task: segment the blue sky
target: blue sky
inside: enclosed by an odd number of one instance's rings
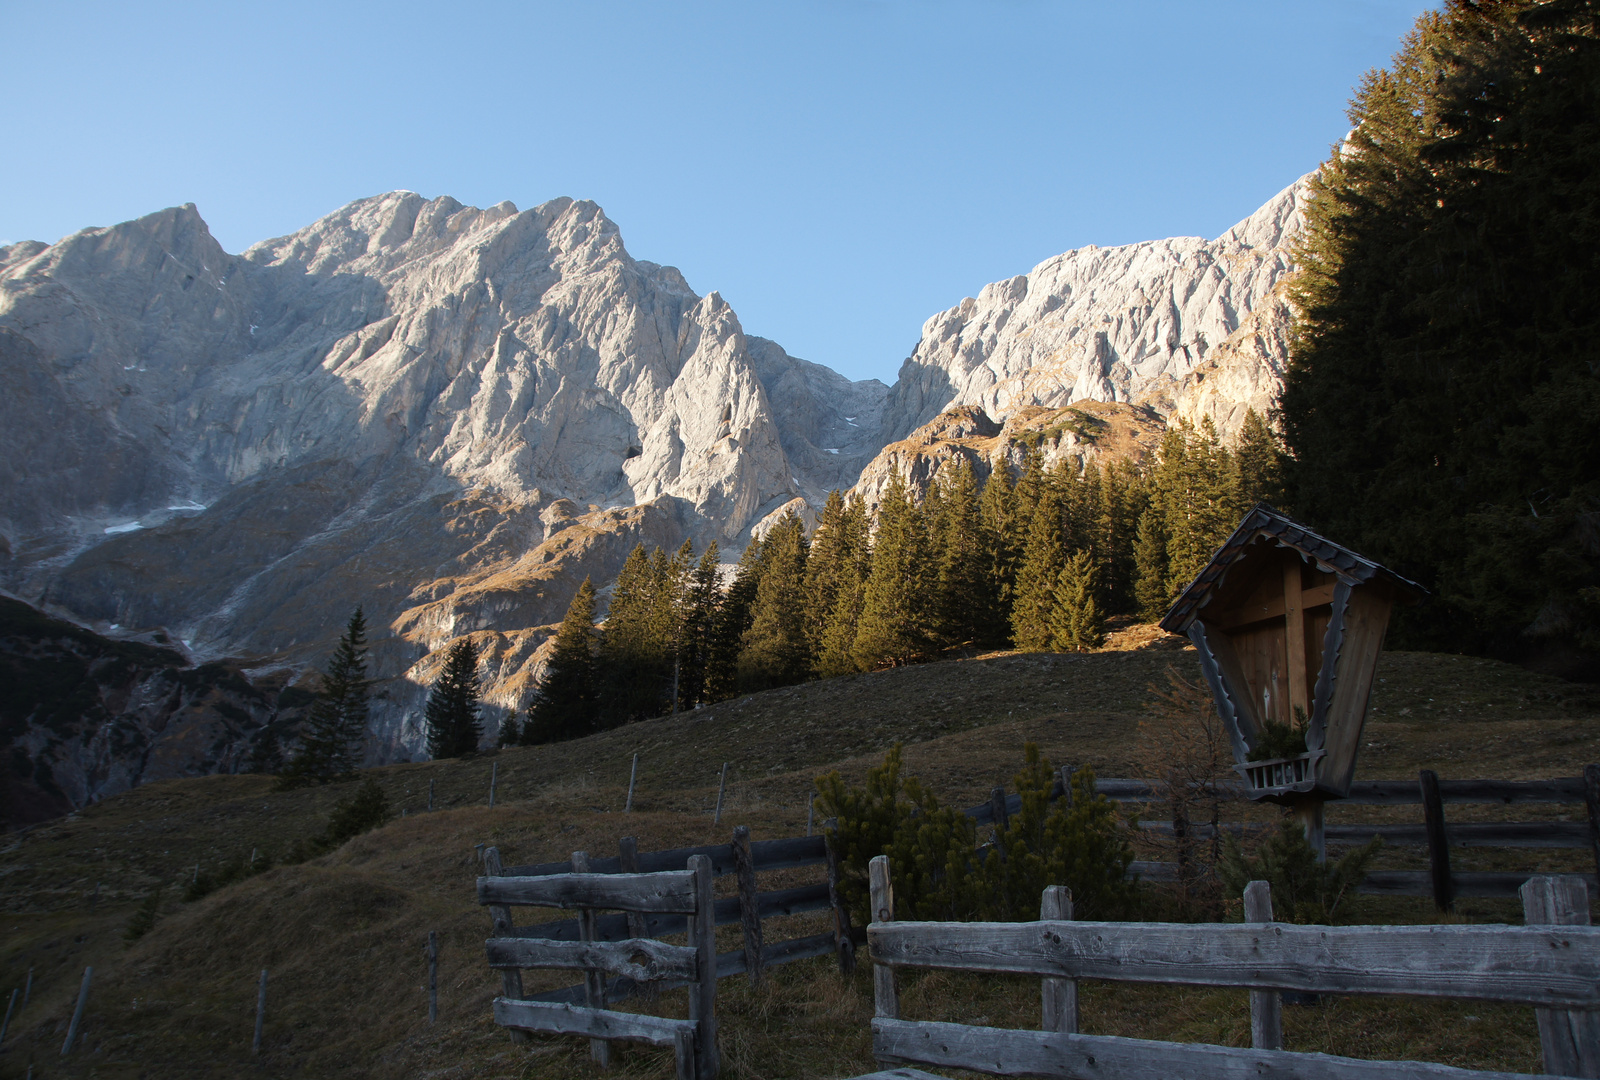
[[[1092,3],[1015,0],[839,0],[828,2],[455,3],[91,4],[0,1],[0,56],[6,65],[6,165],[0,172],[0,241],[44,240],[193,201],[229,251],[296,229],[352,199],[400,187],[486,206],[508,198],[524,209],[559,195],[595,199],[618,224],[632,255],[680,267],[696,291],[721,290],[749,331],[856,378],[892,379],[928,316],[1064,250],[1183,234],[1216,236],[1320,161],[1346,131],[1345,105],[1365,70],[1385,64],[1426,4],[1404,0],[1270,0]]]

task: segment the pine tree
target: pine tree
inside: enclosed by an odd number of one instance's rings
[[[763,545],[759,539],[752,539],[741,556],[735,572],[734,580],[723,597],[712,623],[707,661],[704,700],[710,702],[725,700],[738,694],[738,662],[744,632],[749,629],[754,613],[754,603],[764,566],[762,555]]]
[[[841,586],[850,569],[851,554],[845,528],[845,501],[840,491],[836,489],[830,492],[812,539],[806,566],[806,587],[807,601],[806,616],[807,636],[814,654],[820,655],[825,634],[835,608]]]
[[[670,648],[670,565],[659,547],[652,558],[641,543],[631,552],[618,576],[603,629],[597,662],[600,726],[606,728],[663,714],[669,704],[671,671]]]
[[[1097,576],[1092,557],[1086,549],[1067,558],[1057,579],[1050,619],[1050,647],[1059,652],[1087,652],[1099,647],[1104,641],[1102,618],[1097,600]]]
[[[997,600],[990,586],[976,480],[970,462],[963,457],[955,460],[945,471],[940,483],[942,512],[939,528],[936,625],[940,640],[946,647],[978,643],[988,636],[988,620]]]
[[[430,757],[436,759],[465,756],[476,752],[482,735],[479,711],[478,651],[470,638],[461,638],[448,649],[444,665],[430,692],[424,715]]]
[[[689,577],[685,596],[679,655],[679,709],[688,709],[705,700],[707,673],[711,660],[719,610],[722,598],[721,583],[720,551],[716,542],[712,541]]]
[[[527,718],[521,732],[521,741],[526,745],[543,744],[579,737],[595,731],[598,725],[598,707],[596,683],[594,614],[596,602],[595,589],[587,576],[570,603],[556,635],[551,654],[527,710]]]
[[[1135,574],[1134,595],[1139,615],[1147,621],[1154,622],[1163,617],[1169,605],[1169,590],[1166,559],[1167,543],[1163,514],[1159,505],[1152,500],[1139,517],[1135,553]]]
[[[793,512],[786,514],[771,530],[762,544],[763,571],[757,588],[752,622],[743,635],[738,670],[740,688],[747,693],[804,681],[811,672],[812,656],[807,634],[805,574],[808,546],[803,524]]]
[[[1283,500],[1281,452],[1277,438],[1255,410],[1251,409],[1247,413],[1233,458],[1236,470],[1237,502],[1234,515],[1241,517],[1258,502],[1279,506]]]
[[[1016,581],[1012,618],[1012,638],[1017,649],[1028,651],[1049,650],[1052,638],[1050,623],[1057,581],[1064,559],[1059,496],[1051,485],[1042,489],[1037,499]]]
[[[1366,78],[1350,108],[1354,131],[1313,182],[1293,299],[1299,312],[1281,404],[1290,506],[1309,524],[1433,589],[1433,602],[1396,611],[1389,638],[1400,647],[1474,650],[1519,660],[1539,656],[1575,675],[1600,671],[1600,545],[1594,541],[1594,515],[1600,501],[1600,389],[1593,342],[1600,339],[1600,261],[1600,138],[1596,137],[1595,87],[1600,84],[1600,21],[1587,0],[1448,2],[1421,18],[1389,68]]]
[[[368,720],[370,683],[366,671],[366,626],[362,609],[358,606],[353,613],[320,681],[318,696],[308,717],[300,749],[285,771],[290,783],[313,782],[323,783],[352,774],[361,755]]]
[[[985,612],[979,638],[986,646],[1002,648],[1010,644],[1010,620],[1019,547],[1015,544],[1017,507],[1008,467],[1002,459],[996,461],[982,489],[979,502],[980,523],[987,593],[993,597],[992,606]]]
[[[834,594],[816,645],[815,674],[825,678],[861,670],[854,650],[864,597],[866,579],[870,576],[871,560],[868,517],[863,500],[858,494],[853,494],[845,501],[836,525],[837,547]],[[816,560],[818,544],[813,544],[812,561]]]
[[[912,502],[902,478],[896,472],[880,503],[871,557],[871,570],[864,587],[862,606],[854,647],[857,663],[866,670],[886,664],[901,665],[927,654],[933,646],[927,534],[920,512]]]

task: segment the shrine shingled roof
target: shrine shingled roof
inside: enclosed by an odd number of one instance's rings
[[[1403,596],[1418,600],[1427,595],[1427,590],[1370,559],[1325,538],[1271,507],[1258,503],[1245,517],[1194,580],[1187,587],[1160,622],[1161,628],[1174,633],[1186,633],[1229,569],[1243,557],[1249,545],[1261,537],[1270,538],[1280,546],[1292,549],[1317,563],[1320,569],[1353,586],[1380,580],[1386,581]]]

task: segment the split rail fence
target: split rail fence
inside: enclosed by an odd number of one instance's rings
[[[582,851],[562,862],[501,867],[497,849],[484,851],[485,874],[498,881],[544,878],[578,872],[594,875],[656,873],[682,869],[690,857],[706,857],[712,877],[736,876],[737,894],[713,901],[713,926],[740,924],[744,947],[715,956],[717,979],[744,973],[755,983],[765,968],[834,953],[844,974],[853,971],[855,942],[865,937],[852,929],[847,909],[838,901],[838,864],[823,836],[751,842],[748,827],[739,826],[731,843],[640,853],[633,837],[621,838],[616,857],[591,857]],[[521,926],[513,925],[508,908],[503,917],[495,916],[496,938],[615,942],[680,933],[684,928],[682,915],[650,911],[599,913],[581,910],[578,917]],[[831,910],[833,927],[827,932],[767,944],[762,923],[771,918]],[[812,884],[764,892],[757,889],[756,873],[820,865],[826,867],[826,879]],[[640,992],[646,983],[625,973],[615,973],[595,990],[606,1003],[620,1002]],[[574,1004],[594,998],[587,979],[585,983],[522,997],[518,982],[517,997],[527,1001]],[[689,980],[683,976],[650,982],[661,989],[686,985]],[[480,878],[480,901],[485,896]]]
[[[1328,802],[1326,807],[1422,805],[1424,821],[1418,824],[1326,824],[1324,836],[1329,844],[1357,845],[1382,836],[1386,846],[1427,846],[1429,869],[1421,871],[1387,870],[1368,873],[1357,889],[1364,894],[1431,896],[1442,910],[1449,910],[1456,897],[1511,898],[1536,871],[1453,872],[1449,852],[1451,846],[1541,849],[1587,849],[1600,875],[1600,765],[1589,764],[1582,776],[1544,781],[1442,780],[1431,770],[1422,770],[1418,781],[1371,781],[1354,783],[1347,798]],[[1446,822],[1445,804],[1558,804],[1586,806],[1586,821]],[[1136,779],[1097,779],[1096,792],[1112,800],[1127,803],[1161,803],[1166,798],[1166,786]],[[1020,795],[1006,796],[997,788],[988,803],[966,811],[982,824],[1004,819],[1021,808]],[[1176,874],[1177,864],[1143,861],[1134,863],[1129,872],[1149,881],[1171,880]],[[1067,788],[1065,769],[1052,788],[1051,799],[1059,798]],[[1209,837],[1210,826],[1189,823],[1185,826],[1194,837]],[[1241,785],[1222,785],[1223,794],[1245,799]],[[1145,827],[1171,833],[1172,823],[1147,821]],[[1585,875],[1589,887],[1600,892],[1600,876]],[[1246,826],[1226,823],[1220,827],[1237,832]]]
[[[1283,1050],[1279,993],[1283,991],[1463,998],[1534,1005],[1547,1075],[1600,1077],[1600,929],[1589,926],[1588,889],[1577,877],[1534,877],[1521,886],[1526,925],[1308,926],[1273,922],[1269,886],[1254,881],[1246,891],[1246,924],[1074,923],[1066,889],[1051,886],[1042,897],[1040,921],[1031,923],[895,922],[888,859],[879,855],[870,863],[873,922],[866,928],[874,974],[873,1049],[878,1061],[969,1069],[994,1075],[1143,1080],[1180,1076],[1194,1080],[1234,1080],[1266,1076],[1302,1080],[1509,1080],[1514,1074],[1470,1070],[1423,1062],[1373,1061]],[[1082,978],[1250,989],[1252,1046],[1248,1048],[1078,1034],[1075,980]],[[1041,977],[1041,1031],[901,1019],[895,972],[905,967],[1032,975]],[[939,1080],[921,1070],[898,1068],[856,1080]]]

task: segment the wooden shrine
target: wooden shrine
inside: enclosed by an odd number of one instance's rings
[[[1321,801],[1349,793],[1379,653],[1394,603],[1419,601],[1426,591],[1375,562],[1319,536],[1266,505],[1255,506],[1159,624],[1170,632],[1186,634],[1198,649],[1201,666],[1230,735],[1235,762],[1251,797],[1293,805],[1315,804],[1319,835]],[[1269,723],[1304,732],[1305,751],[1264,757],[1260,749]]]

